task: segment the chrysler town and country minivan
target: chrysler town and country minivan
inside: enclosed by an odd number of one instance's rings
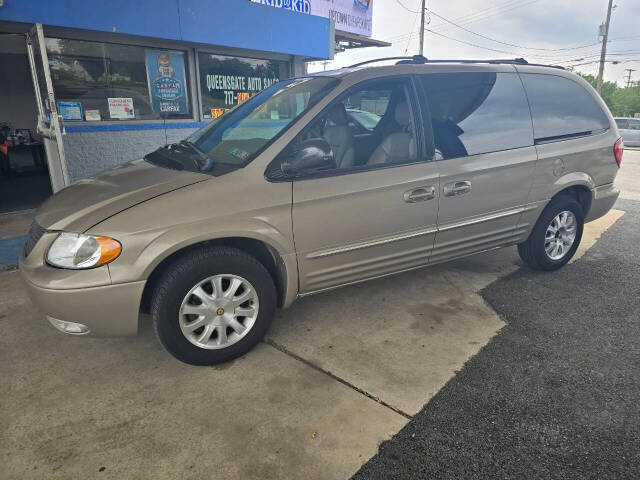
[[[530,65],[523,61],[434,62],[415,57],[390,66],[365,65],[282,81],[266,89],[178,143],[171,144],[97,178],[81,181],[57,193],[37,211],[19,266],[31,296],[53,326],[72,335],[134,335],[138,330],[140,312],[149,311],[159,341],[174,357],[192,364],[215,364],[244,354],[264,336],[278,307],[285,308],[302,296],[515,244],[523,261],[533,269],[554,270],[569,262],[580,242],[584,224],[606,214],[620,193],[613,183],[622,159],[622,142],[613,118],[596,92],[578,76],[559,68]]]

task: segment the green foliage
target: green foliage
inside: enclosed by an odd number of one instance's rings
[[[614,82],[603,82],[601,92],[601,96],[611,111],[614,116],[634,116],[635,113],[640,113],[640,85],[627,88],[621,88]],[[597,79],[594,75],[576,72],[596,89]]]
[[[636,113],[640,113],[640,85],[635,85],[637,86],[627,88],[619,89],[614,93],[612,100],[612,108],[610,107],[615,116],[627,116],[632,117]]]

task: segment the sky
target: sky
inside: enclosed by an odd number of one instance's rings
[[[574,67],[576,71],[597,75],[601,45],[597,27],[605,21],[608,0],[426,0],[428,15],[426,28],[436,33],[425,31],[424,53],[427,58],[439,59],[478,59],[523,57],[531,63],[557,64]],[[315,62],[310,65],[309,71],[338,68],[369,59],[391,56],[417,54],[419,47],[419,11],[421,0],[373,0],[373,38],[392,42],[392,47],[356,49],[337,54],[334,60],[327,63]],[[605,80],[617,82],[621,86],[626,85],[626,68],[636,69],[631,78],[640,81],[640,0],[614,0],[607,50],[607,60],[621,62],[617,64],[605,63]],[[455,26],[445,20],[455,23],[464,29]]]

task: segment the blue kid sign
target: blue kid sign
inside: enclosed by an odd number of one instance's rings
[[[163,116],[180,115],[188,114],[189,112],[186,90],[183,53],[170,51],[146,50],[146,63],[149,86],[149,92],[152,102],[153,111]]]

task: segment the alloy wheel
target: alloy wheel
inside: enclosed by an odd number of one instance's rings
[[[566,210],[556,215],[547,228],[545,233],[544,246],[546,254],[550,259],[556,261],[560,260],[569,252],[575,241],[577,230],[577,220],[573,212]]]
[[[250,282],[240,276],[229,274],[220,274],[203,279],[187,293],[182,302],[179,311],[179,324],[182,332],[189,342],[203,349],[221,349],[226,348],[236,343],[246,336],[254,325],[258,316],[259,304],[257,292]]]

